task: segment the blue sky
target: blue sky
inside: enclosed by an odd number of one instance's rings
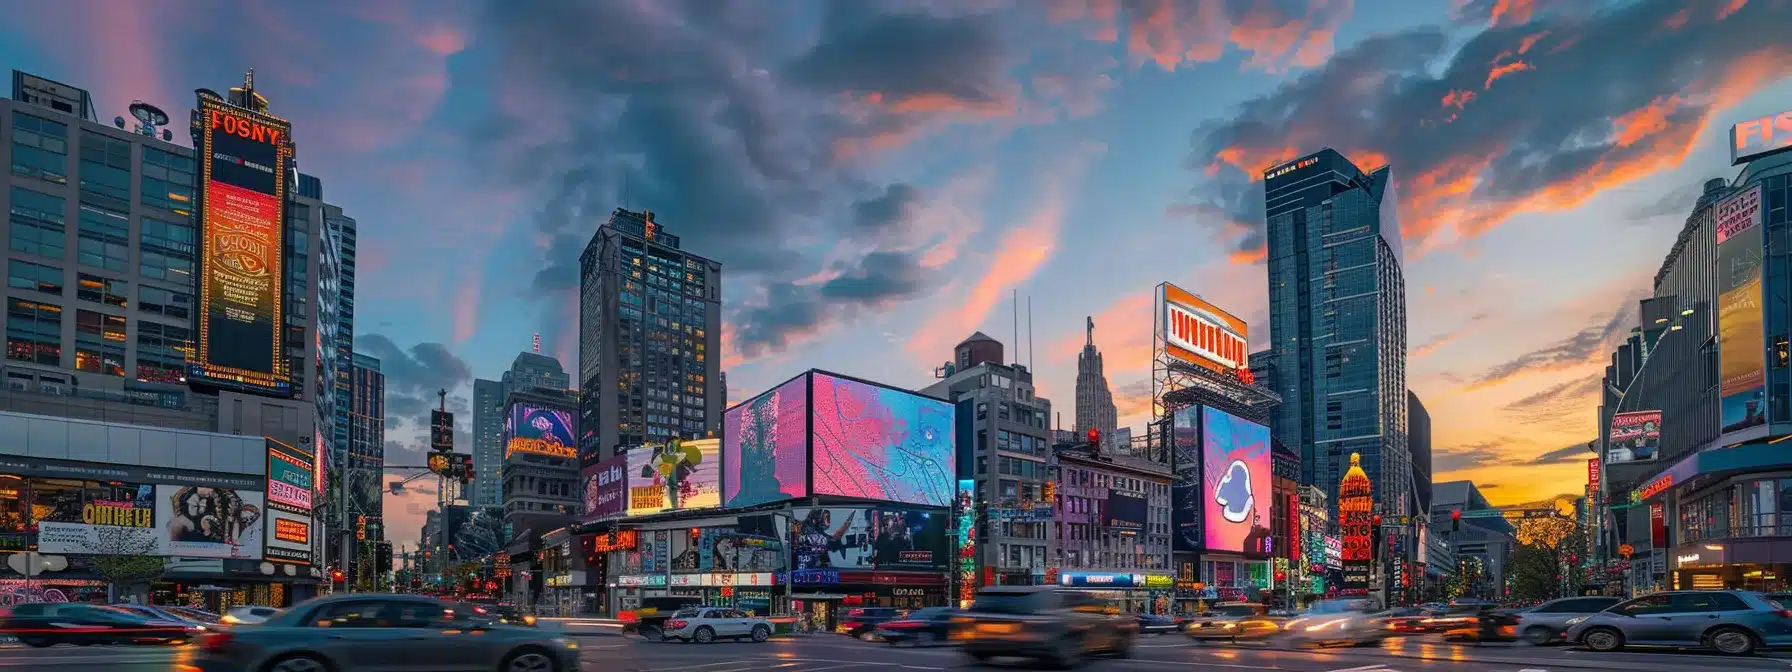
[[[1125,424],[1143,423],[1152,286],[1172,280],[1250,321],[1254,347],[1266,341],[1260,170],[1330,145],[1364,164],[1392,163],[1400,196],[1409,306],[1410,382],[1433,413],[1440,478],[1476,477],[1499,502],[1579,490],[1583,466],[1573,446],[1594,437],[1595,381],[1706,177],[1730,176],[1724,136],[1735,121],[1792,107],[1792,59],[1782,38],[1792,10],[1785,0],[1552,0],[1186,0],[739,2],[186,2],[109,3],[91,0],[13,5],[0,35],[0,64],[91,89],[105,120],[140,98],[182,115],[196,87],[227,88],[252,66],[276,113],[293,120],[299,162],[361,226],[357,349],[383,358],[389,371],[392,455],[416,455],[422,410],[441,386],[465,403],[472,377],[496,377],[539,331],[546,351],[573,367],[576,254],[613,206],[649,209],[692,250],[725,264],[725,365],[735,401],[813,366],[915,388],[975,329],[1012,342],[1012,293],[1031,301],[1035,365],[1043,392],[1068,419],[1083,317],[1092,314]],[[410,540],[431,494],[387,501],[392,536]]]

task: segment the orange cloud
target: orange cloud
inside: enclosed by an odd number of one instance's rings
[[[1254,181],[1262,179],[1263,173],[1274,166],[1302,156],[1299,147],[1289,146],[1266,150],[1255,148],[1232,146],[1223,149],[1216,153],[1214,162],[1208,165],[1207,175],[1216,175],[1222,164],[1231,165],[1247,175]]]
[[[1456,90],[1452,89],[1442,99],[1442,106],[1447,107],[1453,107],[1457,109],[1463,109],[1476,95],[1474,92],[1465,90]]]
[[[1026,281],[1049,259],[1055,249],[1066,205],[1061,197],[1053,196],[1048,198],[1023,226],[1009,233],[1000,250],[990,262],[984,274],[973,286],[959,308],[942,312],[931,319],[908,342],[907,348],[911,353],[924,358],[945,355],[945,348],[967,336],[981,324],[999,300],[1005,299],[1007,290]]]
[[[1153,345],[1153,326],[1152,311],[1155,300],[1154,290],[1143,290],[1123,296],[1092,316],[1096,327],[1095,338],[1097,347],[1103,354],[1104,371],[1111,381],[1128,373],[1149,372]],[[1076,329],[1049,345],[1048,354],[1054,362],[1070,362],[1066,366],[1074,367],[1074,363],[1084,344],[1085,335],[1081,329]]]
[[[1614,120],[1614,141],[1618,147],[1628,147],[1669,129],[1670,123],[1668,117],[1676,111],[1684,100],[1678,96],[1668,96],[1653,100],[1644,107],[1621,116]]]
[[[1267,259],[1267,249],[1266,245],[1251,249],[1235,250],[1228,255],[1228,261],[1233,264],[1250,265],[1261,263]]]
[[[1544,31],[1538,33],[1526,36],[1521,41],[1517,53],[1521,55],[1526,53],[1540,40],[1548,35],[1548,31]]]
[[[1489,88],[1496,80],[1512,74],[1535,69],[1523,61],[1515,61],[1507,64],[1494,66],[1490,71],[1485,83],[1484,89]]]
[[[1748,0],[1730,0],[1726,5],[1720,8],[1716,16],[1717,20],[1723,20],[1744,8],[1747,4]]]
[[[723,322],[721,329],[719,347],[721,351],[720,369],[726,372],[739,366],[747,360],[737,347],[737,336],[735,327],[731,323]]]
[[[1497,0],[1490,13],[1489,25],[1495,27],[1515,25],[1519,25],[1529,21],[1535,9],[1534,0]]]

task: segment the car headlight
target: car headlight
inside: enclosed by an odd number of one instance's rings
[[[578,649],[578,643],[570,638],[561,637],[557,637],[550,640],[553,644],[569,649]]]
[[[1566,621],[1566,624],[1571,626],[1585,621],[1589,617],[1585,616],[1578,617],[1572,618]]]

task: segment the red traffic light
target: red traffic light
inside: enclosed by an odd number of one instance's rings
[[[1099,429],[1091,427],[1087,432],[1087,439],[1090,444],[1099,444],[1101,435]]]
[[[1379,527],[1382,523],[1382,516],[1379,514],[1374,514],[1371,519],[1372,524]]]
[[[336,569],[337,570],[332,570],[331,575],[332,581],[338,582],[342,582],[345,576],[342,570]]]
[[[1452,520],[1460,520],[1462,516],[1462,513],[1460,509],[1450,511]]]

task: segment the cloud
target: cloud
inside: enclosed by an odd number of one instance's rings
[[[1235,0],[1055,0],[1048,5],[1048,18],[1056,22],[1074,22],[1087,26],[1090,38],[1111,42],[1123,39],[1128,59],[1135,65],[1150,63],[1169,71],[1183,65],[1216,61],[1234,52],[1244,57],[1244,67],[1278,72],[1294,67],[1315,67],[1332,53],[1334,33],[1352,12],[1354,0],[1261,0],[1246,2]]]
[[[1595,454],[1587,449],[1587,442],[1580,442],[1544,453],[1532,459],[1530,463],[1537,464],[1584,463]]]
[[[1494,464],[1506,459],[1507,447],[1516,440],[1510,437],[1499,437],[1494,440],[1439,449],[1433,452],[1433,473],[1442,473]]]
[[[408,426],[426,429],[428,424],[428,411],[439,406],[438,390],[453,391],[471,382],[473,375],[470,366],[441,343],[425,342],[403,349],[386,336],[378,334],[361,334],[356,339],[357,351],[371,355],[380,360],[380,369],[385,378],[386,427],[389,432],[400,430]],[[468,410],[470,406],[465,397],[451,396],[449,400],[450,410]]]
[[[1653,202],[1634,204],[1624,210],[1624,217],[1630,221],[1639,222],[1667,216],[1683,219],[1690,215],[1698,199],[1704,192],[1703,181],[1679,186],[1667,192]]]
[[[1509,360],[1488,368],[1473,382],[1467,386],[1469,390],[1478,390],[1505,383],[1523,374],[1566,370],[1603,359],[1611,349],[1629,333],[1630,328],[1635,322],[1635,296],[1621,302],[1621,307],[1606,318],[1581,329],[1567,337],[1541,348],[1521,354]]]
[[[1206,175],[1189,191],[1184,204],[1206,206],[1226,214],[1208,222],[1222,233],[1235,225],[1248,226],[1249,235],[1233,236],[1243,261],[1258,258],[1263,244],[1262,169],[1330,146],[1365,164],[1389,163],[1396,179],[1403,239],[1420,250],[1434,237],[1474,238],[1517,214],[1572,209],[1599,192],[1681,164],[1712,117],[1767,84],[1792,74],[1792,51],[1776,28],[1792,20],[1792,4],[1754,2],[1718,21],[1713,14],[1694,15],[1681,30],[1658,29],[1684,3],[1644,0],[1602,10],[1535,14],[1518,26],[1505,19],[1526,3],[1506,3],[1500,20],[1458,46],[1449,33],[1429,27],[1365,39],[1270,93],[1240,105],[1233,116],[1205,122],[1194,131],[1187,166]]]
[[[1454,330],[1441,333],[1410,349],[1408,359],[1416,359],[1426,357],[1447,345],[1482,328],[1490,315],[1486,313],[1479,313],[1470,317],[1465,325]]]
[[[1116,408],[1116,418],[1121,419],[1126,419],[1138,416],[1148,416],[1152,408],[1152,380],[1145,379],[1114,387],[1112,391]]]

